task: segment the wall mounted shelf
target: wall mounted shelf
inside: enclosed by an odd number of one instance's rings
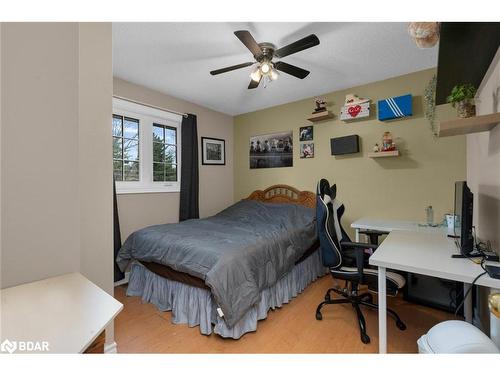
[[[331,119],[333,119],[334,116],[333,115],[330,111],[325,111],[314,114],[313,114],[306,120],[308,120],[314,123],[317,122],[326,120]]]
[[[396,151],[384,151],[374,152],[368,153],[368,157],[371,158],[393,157],[399,156],[399,150],[394,150]]]
[[[440,125],[439,137],[442,137],[458,135],[487,131],[493,129],[496,125],[500,123],[500,113],[491,114],[471,117],[469,118],[460,118],[441,122]]]

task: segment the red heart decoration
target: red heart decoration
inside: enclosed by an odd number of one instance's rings
[[[361,110],[361,106],[360,105],[356,105],[348,108],[348,113],[349,113],[351,117],[355,117],[359,114]]]

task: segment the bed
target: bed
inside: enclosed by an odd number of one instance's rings
[[[257,321],[267,318],[267,312],[288,302],[318,277],[326,274],[320,258],[315,219],[315,194],[285,185],[274,185],[267,189],[255,191],[248,197],[209,218],[184,221],[180,223],[151,226],[135,232],[128,237],[117,256],[117,263],[123,271],[131,262],[131,268],[127,296],[140,296],[144,302],[152,303],[162,311],[172,311],[172,322],[176,324],[187,323],[190,327],[198,326],[202,334],[208,335],[214,332],[220,336],[237,339],[246,333],[257,330]]]

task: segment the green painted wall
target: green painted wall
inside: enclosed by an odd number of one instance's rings
[[[425,221],[425,206],[433,205],[435,213],[435,220],[441,219],[445,213],[451,212],[453,204],[454,181],[466,179],[466,163],[465,136],[434,138],[423,112],[423,96],[425,87],[436,70],[430,69],[324,95],[328,102],[328,109],[336,115],[333,120],[318,123],[314,125],[315,158],[311,159],[299,159],[299,127],[310,124],[306,119],[314,107],[314,98],[299,101],[237,116],[234,120],[234,197],[236,201],[247,196],[251,191],[279,183],[291,185],[300,189],[314,191],[318,180],[323,177],[338,185],[337,197],[347,206],[343,224],[347,228],[352,221],[364,216]],[[255,135],[277,132],[285,130],[293,130],[294,146],[294,167],[249,170],[249,137]],[[407,119],[385,122],[377,121],[376,108],[377,100],[408,93],[413,95],[413,116]],[[373,99],[370,118],[348,123],[340,121],[338,116],[345,97],[349,92]],[[330,155],[330,138],[354,134],[360,135],[361,153],[337,157]],[[376,143],[380,143],[383,131],[391,131],[403,156],[393,158],[371,159],[366,156]],[[437,107],[438,120],[455,116],[455,112],[449,105]]]

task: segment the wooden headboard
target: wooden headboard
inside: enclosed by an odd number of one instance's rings
[[[299,204],[311,208],[316,208],[316,196],[313,192],[307,191],[300,191],[297,189],[287,185],[274,185],[264,190],[257,190],[251,193],[247,199],[265,202],[278,203],[288,203]]]

